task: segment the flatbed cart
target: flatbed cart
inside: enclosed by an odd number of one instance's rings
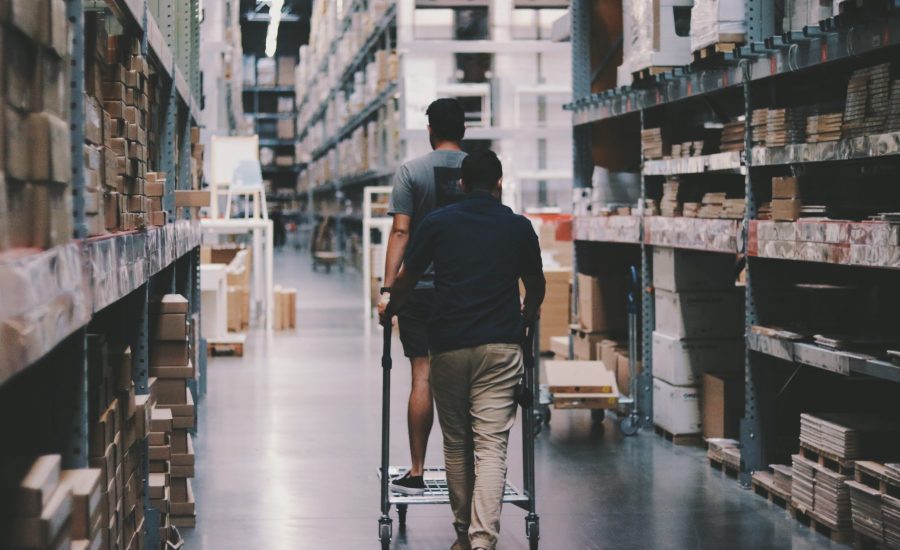
[[[392,360],[391,356],[392,328],[389,323],[383,330],[383,351],[381,364],[383,373],[381,466],[379,472],[381,491],[381,516],[379,520],[379,539],[383,550],[389,549],[393,536],[393,521],[389,514],[392,506],[397,506],[399,526],[401,530],[405,528],[408,507],[412,505],[449,504],[449,495],[444,468],[426,468],[424,475],[426,490],[422,496],[412,496],[390,491],[390,480],[402,477],[408,469],[390,466],[389,448],[390,438],[390,395]],[[535,416],[532,412],[533,406],[524,407],[522,416],[523,444],[524,490],[521,491],[507,481],[503,502],[512,504],[526,511],[526,536],[531,550],[537,550],[540,536],[539,517],[536,512],[535,487],[535,454],[534,450]],[[536,388],[534,372],[534,330],[530,329],[524,345],[525,386],[530,389],[532,398],[536,398]]]
[[[629,282],[627,298],[628,324],[629,390],[628,395],[609,396],[605,395],[554,394],[546,384],[539,387],[538,404],[535,413],[538,422],[535,434],[539,433],[541,422],[549,424],[551,417],[550,406],[559,409],[590,409],[593,420],[601,423],[608,411],[618,417],[620,431],[625,435],[635,435],[640,427],[640,419],[637,404],[637,374],[636,370],[638,343],[638,307],[637,296],[640,291],[637,267],[629,266]]]

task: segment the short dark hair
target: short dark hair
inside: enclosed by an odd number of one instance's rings
[[[432,102],[426,110],[426,114],[434,137],[441,141],[451,141],[458,142],[463,139],[465,132],[465,113],[461,104],[457,99],[451,98],[441,98]]]
[[[502,177],[502,166],[501,162],[495,153],[489,149],[473,151],[463,160],[461,168],[463,184],[468,191],[476,190],[493,191],[497,183]]]

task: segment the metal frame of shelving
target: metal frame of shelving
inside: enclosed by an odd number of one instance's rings
[[[676,109],[692,98],[706,99],[722,93],[741,94],[745,119],[744,148],[742,158],[717,158],[671,159],[642,162],[641,200],[648,198],[644,177],[717,172],[743,175],[746,211],[736,233],[736,247],[688,246],[674,241],[668,246],[741,254],[747,259],[745,290],[745,353],[744,366],[745,408],[740,427],[742,459],[739,481],[743,487],[749,487],[752,473],[767,467],[774,436],[772,422],[775,395],[768,381],[769,358],[774,357],[844,375],[864,375],[888,381],[900,382],[900,367],[866,355],[829,350],[811,344],[788,342],[753,332],[757,322],[756,289],[753,284],[756,261],[746,250],[751,226],[757,212],[752,178],[760,167],[868,159],[900,156],[900,133],[890,133],[826,143],[796,144],[778,148],[752,147],[752,110],[765,104],[752,93],[754,83],[763,79],[774,79],[813,68],[824,70],[841,65],[833,62],[900,49],[900,16],[895,12],[883,17],[857,21],[844,14],[821,22],[819,26],[774,37],[764,22],[774,20],[766,11],[773,7],[767,0],[747,0],[749,43],[725,56],[725,64],[705,68],[682,67],[657,76],[640,88],[624,87],[595,94],[576,83],[574,100],[565,107],[573,112],[576,185],[581,186],[590,179],[578,159],[590,154],[590,125],[595,122],[620,123],[627,116],[639,117],[642,130],[646,111],[670,106]],[[644,376],[652,376],[648,336],[653,331],[652,271],[649,236],[644,234],[650,222],[640,219],[644,293]],[[589,55],[585,38],[589,14],[589,0],[572,0],[571,14],[574,74],[587,65],[577,54]],[[579,229],[576,239],[608,242],[603,234],[595,239],[588,230]],[[589,223],[576,223],[576,228],[589,227]],[[651,403],[652,395],[648,395],[643,404]],[[874,268],[898,268],[885,265]]]
[[[0,380],[0,391],[38,365],[65,364],[51,388],[54,402],[52,444],[42,443],[43,448],[28,451],[59,451],[65,468],[88,467],[88,378],[87,333],[95,314],[114,304],[125,305],[129,314],[117,331],[133,349],[133,377],[137,394],[147,394],[149,334],[148,313],[151,290],[183,293],[190,301],[191,312],[199,314],[199,228],[195,220],[180,220],[162,227],[88,238],[85,220],[85,172],[82,152],[85,130],[83,93],[84,85],[85,11],[110,10],[121,22],[125,31],[141,36],[142,50],[147,54],[170,93],[164,111],[165,125],[159,165],[168,173],[167,191],[190,187],[191,122],[199,122],[199,103],[194,99],[200,88],[199,59],[199,0],[179,1],[177,13],[174,0],[158,3],[162,19],[149,12],[149,0],[66,0],[66,14],[71,31],[70,110],[74,242],[32,254],[0,261],[0,271],[36,273],[32,270],[57,270],[59,274],[49,278],[59,286],[45,288],[42,296],[30,296],[30,300],[47,301],[31,305],[37,308],[48,305],[62,292],[73,302],[74,313],[54,324],[51,332],[42,335],[40,350],[29,346],[27,355],[0,357],[9,369]],[[148,481],[144,478],[145,547],[159,547],[159,514],[150,507]],[[16,296],[31,279],[0,277],[0,295]],[[164,206],[174,221],[174,205],[170,194]],[[148,472],[148,449],[145,441],[143,448],[144,472]],[[197,368],[205,376],[205,353],[201,353]],[[181,138],[181,151],[176,151],[173,144],[177,133]],[[202,397],[202,388],[193,388],[196,403]],[[116,273],[104,272],[105,265],[121,269]],[[159,21],[164,22],[165,34],[160,31]],[[19,315],[13,306],[12,316]]]

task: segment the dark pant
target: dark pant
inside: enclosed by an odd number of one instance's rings
[[[410,358],[419,357],[429,357],[427,332],[427,323],[430,316],[435,291],[431,289],[416,289],[411,295],[398,314],[399,333],[405,356]]]

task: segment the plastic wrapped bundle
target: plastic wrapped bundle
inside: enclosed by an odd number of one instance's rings
[[[691,41],[691,50],[695,51],[719,42],[739,43],[744,41],[746,31],[744,0],[695,0],[691,15],[690,27]]]
[[[690,10],[693,0],[623,0],[623,26],[625,37],[623,44],[623,65],[629,73],[637,72],[651,67],[666,67],[690,64]]]

